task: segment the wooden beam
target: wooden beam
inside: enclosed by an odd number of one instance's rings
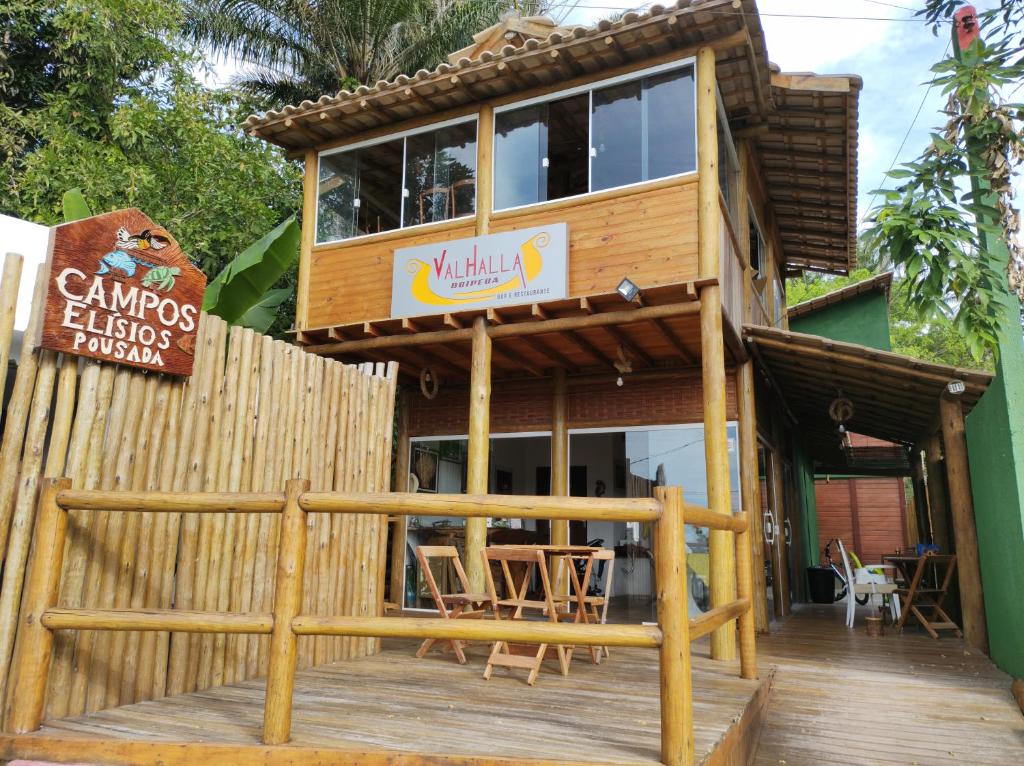
[[[300,252],[298,278],[296,289],[296,314],[295,325],[298,330],[304,330],[308,324],[309,278],[312,259],[312,252],[316,237],[315,225],[318,200],[318,155],[316,151],[310,150],[304,154],[303,193],[303,212],[300,239]]]
[[[748,515],[752,535],[751,548],[753,564],[753,579],[752,598],[754,609],[755,628],[760,632],[767,633],[769,629],[766,583],[764,573],[764,553],[758,454],[756,402],[753,362],[748,361],[740,365],[737,375],[737,392],[739,424],[740,476],[741,506]]]
[[[555,369],[553,379],[550,491],[551,496],[569,496],[569,451],[568,406],[566,374],[564,369]],[[550,541],[552,545],[569,545],[569,520],[551,520]],[[554,586],[558,594],[568,594],[568,578],[562,579],[562,567],[553,562]]]
[[[490,434],[489,423],[491,388],[491,361],[492,341],[487,332],[487,321],[482,315],[474,319],[472,330],[472,360],[470,390],[468,436],[467,494],[484,494],[488,493]],[[467,519],[465,530],[465,565],[471,592],[484,593],[483,551],[486,546],[486,519],[482,518]]]
[[[686,348],[679,337],[665,321],[661,319],[654,319],[651,323],[662,336],[673,348],[686,364],[693,364],[694,360],[692,355]]]
[[[617,326],[607,326],[603,328],[612,338],[615,341],[621,345],[632,354],[637,357],[648,367],[654,367],[654,360],[636,343],[627,337],[623,331]]]
[[[988,642],[973,501],[962,404],[959,398],[947,395],[939,401],[946,474],[957,559],[957,572],[960,596],[964,638],[968,643],[984,652],[988,653]]]
[[[398,396],[398,424],[395,445],[395,470],[393,488],[395,492],[408,492],[411,459],[410,420],[412,397],[404,389]],[[405,560],[408,516],[396,516],[391,528],[391,569],[389,579],[389,599],[398,605],[400,613],[404,607],[405,579]]]
[[[697,52],[698,206],[698,273],[701,278],[714,278],[716,282],[703,285],[700,292],[700,313],[705,453],[709,509],[722,514],[731,514],[730,481],[728,455],[725,359],[722,314],[721,289],[717,282],[720,272],[719,192],[718,183],[717,89],[715,79],[715,51],[708,46]],[[710,591],[712,608],[721,607],[735,600],[736,588],[735,542],[727,532],[711,529],[709,536]],[[714,630],[711,639],[712,659],[731,660],[736,656],[736,626],[732,621]]]
[[[544,372],[528,360],[518,352],[510,348],[504,343],[500,345],[492,344],[492,355],[508,362],[507,366],[528,372],[536,377],[544,377]]]
[[[486,103],[481,105],[478,117],[477,152],[476,219],[476,232],[478,236],[489,233],[493,202],[493,157],[494,113],[492,105]]]
[[[578,347],[594,359],[606,366],[616,369],[614,361],[587,339],[575,331],[567,331],[566,334]]]

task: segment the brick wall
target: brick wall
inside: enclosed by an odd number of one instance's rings
[[[700,369],[694,369],[670,373],[628,377],[623,387],[616,386],[614,378],[569,380],[568,389],[569,428],[660,425],[702,421],[702,390]],[[552,384],[550,378],[533,381],[495,382],[492,390],[490,428],[492,434],[550,430],[552,415]],[[416,390],[410,391],[410,435],[417,436],[466,434],[468,428],[468,391],[466,387],[442,387],[435,400],[427,400]],[[735,375],[728,370],[727,411],[730,420],[737,419]]]

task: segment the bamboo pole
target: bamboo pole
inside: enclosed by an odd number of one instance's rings
[[[494,113],[493,104],[482,103],[478,115],[477,144],[477,179],[475,208],[476,212],[475,233],[479,236],[489,233],[491,216],[493,208],[493,186],[494,180],[493,167]]]
[[[62,354],[57,383],[57,388],[50,431],[44,475],[52,477],[65,475],[65,465],[75,412],[76,396],[78,384],[78,358]]]
[[[699,50],[697,56],[698,175],[698,272],[701,278],[716,278],[715,282],[700,287],[700,311],[705,452],[709,509],[723,514],[731,513],[726,404],[726,384],[721,292],[717,279],[720,274],[720,212],[718,195],[717,92],[714,49],[706,47]],[[736,592],[735,545],[727,533],[712,529],[709,534],[710,590],[712,608],[732,601]],[[711,642],[712,658],[731,661],[736,655],[735,626],[731,623],[714,632]]]
[[[42,614],[57,602],[68,518],[67,513],[56,504],[55,495],[62,488],[70,485],[69,479],[48,479],[43,482],[40,494],[39,514],[36,522],[32,560],[30,566],[25,597],[26,606],[21,628],[12,687],[14,696],[9,715],[9,728],[17,734],[38,730],[42,719],[54,634],[40,623]]]
[[[391,565],[389,588],[390,599],[402,611],[404,607],[405,573],[405,559],[408,530],[408,517],[398,516],[392,524],[391,551],[390,555]],[[393,488],[395,492],[408,492],[411,454],[410,423],[411,395],[403,391],[399,399],[399,414],[395,461],[395,479]]]
[[[291,479],[286,484],[286,507],[281,520],[281,541],[278,558],[274,610],[274,623],[270,641],[270,656],[266,687],[263,738],[264,745],[286,744],[289,740],[297,655],[297,637],[292,628],[292,622],[298,614],[302,596],[306,526],[306,514],[299,505],[298,496],[309,487],[307,480]]]
[[[473,320],[471,377],[470,388],[468,441],[467,494],[485,494],[488,490],[489,468],[489,424],[491,385],[491,339],[487,333],[487,319],[479,315]],[[484,579],[482,551],[486,547],[487,529],[486,519],[477,518],[467,520],[465,531],[465,552],[466,570],[471,592],[484,593]]]
[[[5,409],[3,439],[0,448],[0,555],[6,555],[8,537],[17,490],[17,485],[26,425],[36,377],[37,363],[35,340],[39,336],[46,287],[44,267],[40,266],[37,272],[30,319],[23,338],[15,381],[11,395]]]
[[[325,400],[323,410],[322,440],[319,451],[322,457],[319,469],[319,488],[328,489],[332,486],[338,419],[338,388],[340,384],[337,374],[338,364],[327,359],[324,369],[324,392]],[[336,531],[332,525],[334,520],[328,516],[317,518],[318,530],[317,563],[315,570],[315,592],[316,614],[332,614],[331,589],[334,575],[330,565]],[[330,640],[326,637],[317,637],[314,642],[313,662],[316,666],[330,662]]]
[[[365,553],[370,535],[368,517],[355,518],[354,529],[354,538],[352,550],[354,559],[350,580],[348,584],[350,593],[348,614],[359,616],[361,612],[363,591],[366,580],[367,562]],[[364,491],[368,485],[370,437],[369,424],[373,419],[372,409],[374,404],[372,380],[373,364],[363,364],[361,368],[362,399],[364,403],[361,413],[361,420],[358,436],[359,447],[358,451],[359,459],[357,465],[357,486]],[[349,657],[357,657],[363,654],[364,642],[353,637],[347,637]]]
[[[764,574],[764,552],[761,507],[760,481],[759,477],[755,390],[753,362],[748,360],[739,367],[737,391],[738,395],[741,502],[743,510],[747,513],[750,525],[750,545],[752,560],[753,576],[751,597],[754,605],[755,629],[765,633],[769,632],[769,622],[766,584]]]
[[[232,614],[213,612],[197,612],[168,609],[125,610],[121,609],[79,609],[51,608],[42,613],[41,624],[52,630],[97,630],[110,631],[116,634],[127,631],[177,631],[203,633],[244,633],[271,634],[273,623],[273,614],[252,613]]]
[[[343,381],[345,393],[344,425],[345,429],[344,439],[339,439],[339,451],[336,457],[339,473],[336,479],[335,488],[344,491],[352,491],[354,487],[355,439],[360,408],[358,381],[360,374],[355,367],[345,365]],[[352,565],[351,558],[351,542],[355,519],[353,516],[343,514],[340,519],[339,532],[339,548],[333,568],[338,572],[334,605],[334,614],[347,614],[347,585],[351,578]],[[347,658],[346,649],[348,639],[339,636],[333,644],[336,658]]]
[[[98,486],[106,420],[111,400],[115,370],[115,366],[94,363],[85,365],[80,390],[79,411],[69,449],[67,472],[73,484],[90,488]],[[66,564],[61,590],[61,604],[79,607],[83,602],[89,552],[91,548],[91,531],[95,520],[94,515],[71,510],[69,514],[69,532],[66,544]],[[74,634],[59,634],[55,642],[56,648],[50,682],[49,715],[55,718],[65,717],[72,708],[72,679],[80,635]]]
[[[986,618],[972,493],[962,404],[958,397],[946,395],[940,399],[939,405],[945,460],[945,465],[957,559],[956,563],[961,605],[964,638],[968,643],[986,653],[988,649]]]
[[[0,593],[0,700],[7,700],[7,684],[18,625],[26,563],[28,557],[37,499],[37,491],[49,416],[56,369],[56,352],[44,350],[40,356],[29,418],[24,439],[24,452],[7,543],[7,550]]]
[[[17,303],[23,264],[23,257],[17,253],[8,252],[5,257],[2,275],[0,279],[0,375],[5,382],[7,377],[9,357],[13,334],[16,315]]]
[[[149,545],[149,559],[145,564],[150,572],[145,579],[145,590],[139,602],[133,601],[133,606],[156,608],[170,604],[164,598],[164,581],[167,563],[174,560],[174,553],[166,543],[172,523],[176,525],[179,516],[172,514],[156,514]],[[178,446],[182,437],[182,409],[185,396],[185,385],[177,381],[169,381],[169,401],[165,420],[168,427],[160,441],[161,449],[153,452],[158,456],[158,471],[155,490],[167,490],[172,488],[176,479],[175,469],[178,458]],[[158,671],[155,659],[161,638],[166,647],[167,637],[145,632],[140,640],[138,670],[135,681],[133,700],[140,701],[157,695],[157,678],[166,679],[166,663]]]
[[[689,627],[687,612],[688,597],[686,590],[685,535],[682,516],[683,506],[682,491],[677,487],[657,487],[654,494],[662,506],[662,514],[654,529],[654,558],[656,573],[658,623],[663,636],[660,655],[661,762],[667,766],[689,766],[694,763],[693,709]]]
[[[319,175],[318,152],[311,149],[306,152],[304,157],[303,188],[303,212],[301,229],[299,266],[296,290],[296,308],[295,325],[298,330],[304,330],[308,324],[308,310],[309,278],[313,255],[312,251],[316,240],[316,233],[315,229],[317,217]]]
[[[399,372],[399,363],[392,361],[387,364],[384,377],[385,381],[385,408],[384,417],[380,422],[382,455],[376,490],[383,492],[390,488],[392,468],[392,437],[397,399],[397,384]],[[379,617],[385,614],[385,589],[388,530],[388,516],[385,512],[378,517],[378,545],[377,560],[374,572],[377,598],[372,614]],[[380,651],[380,638],[371,638],[369,649],[373,654]]]
[[[203,460],[211,429],[210,409],[215,377],[215,361],[223,344],[223,323],[215,317],[204,315],[205,333],[203,348],[204,363],[189,412],[192,438],[191,448],[183,451],[185,462],[183,473],[185,487],[192,492],[202,490]],[[173,586],[175,608],[190,610],[195,606],[193,592],[198,528],[198,519],[193,515],[187,515],[180,522],[180,541],[177,545],[177,565],[167,584]],[[189,654],[189,638],[187,634],[174,633],[170,637],[166,693],[171,696],[186,692]],[[197,383],[194,376],[189,385]]]
[[[115,567],[112,606],[117,609],[130,606],[136,566],[136,558],[139,552],[139,536],[144,514],[136,513],[121,514],[123,521],[123,531],[119,538],[112,539],[112,563]],[[146,484],[147,454],[149,443],[149,433],[154,421],[162,419],[163,414],[156,403],[159,376],[145,373],[142,377],[144,387],[143,400],[130,456],[131,478],[127,485],[133,490],[144,490]],[[126,678],[129,688],[133,681],[136,667],[136,656],[125,652],[129,636],[119,633],[107,637],[106,678],[106,691],[104,707],[115,707],[121,699],[122,681]]]
[[[130,487],[134,468],[136,438],[142,418],[147,375],[137,371],[129,371],[127,375],[127,396],[123,399],[114,398],[114,406],[122,412],[122,425],[120,437],[112,446],[114,468],[108,489],[123,490]],[[102,529],[102,535],[97,534],[100,556],[94,552],[93,556],[100,559],[98,569],[99,574],[95,600],[97,606],[108,606],[116,601],[115,589],[119,571],[119,554],[126,521],[126,513],[105,513],[108,522]],[[111,635],[102,632],[91,635],[88,654],[86,712],[93,712],[107,706],[107,669],[110,662]],[[90,639],[90,634],[86,633],[83,639]]]

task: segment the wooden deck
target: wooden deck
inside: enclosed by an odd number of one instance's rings
[[[843,606],[796,605],[794,615],[757,644],[762,664],[775,665],[776,672],[755,766],[807,766],[834,763],[846,766],[940,765],[1005,766],[1024,763],[1024,719],[1010,693],[1010,677],[996,669],[987,657],[952,636],[934,640],[914,627],[899,635],[888,629],[883,637],[872,639],[864,633],[862,608],[855,629],[849,631],[843,623]]]
[[[485,657],[484,646],[469,647],[470,663],[462,667],[436,650],[421,661],[413,658],[414,644],[391,642],[379,656],[340,662],[297,674],[292,746],[274,749],[259,747],[263,710],[263,684],[256,681],[117,708],[77,718],[50,722],[38,733],[17,738],[0,738],[0,757],[68,758],[91,763],[278,763],[430,764],[410,753],[465,755],[465,764],[478,764],[480,756],[503,757],[486,763],[519,764],[581,762],[630,764],[658,762],[660,745],[657,652],[637,649],[614,649],[611,659],[595,667],[585,651],[576,655],[568,678],[561,677],[549,661],[532,689],[524,683],[525,674],[498,670],[489,682],[481,678]],[[735,754],[746,753],[755,741],[768,691],[770,673],[761,682],[741,680],[735,663],[715,663],[703,656],[694,656],[695,751],[704,757],[716,752],[710,763],[730,763]],[[187,742],[231,745],[220,751],[188,749],[178,744]],[[696,655],[706,654],[706,642],[694,645]],[[365,755],[371,750],[388,751],[380,756]]]

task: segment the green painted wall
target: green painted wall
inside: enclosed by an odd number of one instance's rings
[[[820,563],[821,552],[818,548],[818,525],[816,505],[815,482],[815,475],[813,469],[813,464],[807,452],[799,443],[795,450],[795,470],[798,495],[803,511],[802,515],[803,527],[801,531],[803,566],[812,566]]]
[[[1020,303],[1014,298],[1005,309],[1004,325],[1008,331],[1001,340],[996,379],[966,420],[966,428],[975,514],[991,656],[1000,668],[1017,678],[1024,678],[1024,409],[1024,342],[1019,325]]]
[[[859,344],[886,351],[891,350],[888,300],[884,293],[875,290],[826,307],[806,315],[791,319],[789,326],[792,331],[821,336],[841,341]]]

